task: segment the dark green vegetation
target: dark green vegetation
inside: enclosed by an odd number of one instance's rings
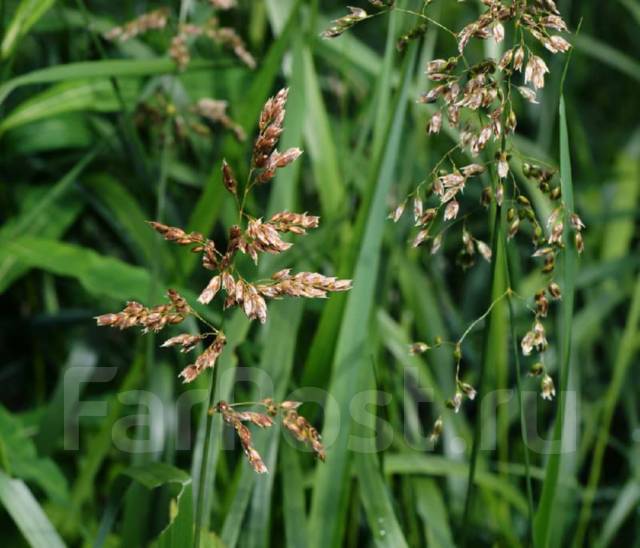
[[[522,151],[559,167],[564,193],[587,224],[583,256],[565,255],[557,273],[565,296],[547,318],[550,374],[569,395],[542,402],[537,381],[525,376],[531,361],[519,355],[520,379],[515,374],[519,342],[531,318],[516,300],[512,315],[505,300],[464,341],[465,379],[477,386],[482,367],[484,392],[511,388],[497,412],[479,416],[479,402],[466,402],[458,416],[441,408],[452,392],[454,360],[448,345],[415,358],[406,351],[412,341],[456,340],[509,285],[529,298],[540,283],[526,238],[505,245],[498,229],[494,237],[494,269],[481,261],[466,272],[455,265],[459,242],[449,239],[438,256],[409,246],[410,222],[388,222],[388,213],[454,144],[455,136],[426,137],[429,108],[414,101],[427,87],[424,64],[452,44],[436,27],[399,53],[395,43],[411,24],[402,14],[378,17],[328,42],[318,34],[346,10],[341,1],[239,0],[239,8],[219,14],[223,24],[236,28],[258,64],[250,71],[230,51],[199,40],[186,71],[178,74],[166,53],[174,29],[153,32],[121,45],[105,42],[99,34],[159,5],[139,1],[5,0],[0,3],[0,293],[1,304],[0,527],[2,546],[102,546],[191,546],[196,508],[192,498],[204,481],[206,531],[200,546],[450,546],[466,540],[475,545],[538,546],[630,546],[640,538],[640,403],[636,381],[640,338],[639,216],[640,212],[640,48],[640,1],[557,1],[572,30],[582,21],[560,101],[564,57],[553,58],[540,106],[520,105],[518,145]],[[121,308],[130,299],[157,305],[166,287],[176,287],[193,301],[208,279],[188,250],[165,244],[143,221],[153,219],[224,238],[219,227],[234,222],[234,206],[222,187],[220,169],[223,156],[244,179],[252,140],[241,142],[219,124],[206,136],[191,128],[177,135],[175,118],[164,116],[169,102],[180,116],[193,117],[190,106],[205,96],[229,101],[228,114],[251,136],[264,101],[283,86],[291,87],[282,148],[300,146],[306,153],[257,194],[261,209],[303,211],[321,215],[321,226],[290,250],[286,266],[354,279],[353,291],[322,301],[282,301],[271,305],[266,326],[249,324],[243,314],[230,315],[224,327],[229,343],[216,369],[220,399],[299,398],[327,443],[327,462],[319,463],[296,442],[268,431],[255,434],[256,445],[272,473],[257,477],[215,415],[208,475],[200,478],[210,371],[186,387],[177,376],[189,357],[158,347],[165,338],[97,329],[93,316]],[[442,21],[456,30],[477,16],[480,2],[433,1]],[[258,372],[235,384],[227,372],[238,366],[262,369],[273,382],[269,395],[257,391]],[[211,12],[205,0],[171,2],[172,11],[203,21]],[[491,449],[479,443],[471,498],[467,485],[472,442],[481,435]],[[490,217],[475,216],[473,233],[492,242]],[[425,439],[441,413],[445,432],[434,451]],[[544,441],[563,436],[568,452],[545,456]],[[479,186],[465,191],[464,204],[481,212]],[[105,403],[105,408],[83,408],[76,431],[77,401]],[[531,438],[527,467],[521,428],[523,418]],[[549,212],[549,204],[532,192],[535,208]],[[124,419],[138,414],[148,421],[137,427]]]

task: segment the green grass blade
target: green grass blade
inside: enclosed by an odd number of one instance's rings
[[[27,430],[20,419],[7,411],[4,407],[0,405],[0,446],[4,468],[12,477],[28,481],[42,489],[49,499],[61,504],[67,504],[69,494],[67,480],[58,467],[51,459],[41,457],[36,451],[36,447]]]
[[[57,65],[41,69],[13,78],[0,86],[0,105],[11,92],[21,86],[59,82],[69,80],[90,79],[110,77],[139,77],[165,74],[175,72],[175,63],[170,58],[155,58],[142,61],[138,60],[105,60],[81,62]],[[221,69],[218,62],[206,60],[193,60],[186,71],[210,70],[214,68]]]
[[[600,534],[597,540],[594,544],[597,548],[604,548],[612,544],[616,534],[629,516],[640,506],[640,482],[637,480],[630,480],[617,494],[616,501],[605,521]]]
[[[337,342],[331,385],[329,391],[337,404],[328,403],[325,413],[324,438],[336,441],[327,449],[327,464],[317,468],[314,485],[309,531],[313,546],[331,546],[340,545],[343,531],[346,499],[347,474],[349,466],[348,442],[351,423],[349,416],[349,406],[352,396],[358,389],[358,380],[362,369],[370,364],[363,351],[367,346],[369,320],[372,312],[386,210],[386,197],[394,177],[394,170],[399,153],[402,130],[407,104],[408,83],[412,75],[416,52],[412,47],[410,53],[405,61],[403,83],[398,93],[388,140],[375,182],[375,193],[368,212],[366,227],[354,275],[356,282],[348,298],[343,320]]]
[[[453,536],[450,527],[448,513],[444,500],[435,480],[427,478],[411,478],[415,487],[416,501],[416,510],[424,524],[425,530],[425,537],[429,546],[435,548],[449,548],[454,546]]]
[[[400,548],[408,546],[394,512],[389,492],[380,473],[378,459],[375,453],[366,453],[362,452],[355,455],[354,460],[354,465],[358,475],[361,501],[367,517],[375,545],[379,547]]]
[[[0,48],[0,60],[6,60],[13,52],[17,46],[20,40],[54,4],[56,0],[22,0],[16,10],[13,18],[4,32],[4,36]]]
[[[43,223],[42,218],[45,214],[47,210],[54,202],[63,197],[77,179],[94,159],[97,152],[96,150],[91,150],[61,179],[56,183],[52,187],[40,201],[34,207],[30,208],[11,225],[11,228],[5,227],[0,234],[0,238],[7,241],[23,235],[33,233],[35,227],[40,227]]]
[[[77,192],[70,192],[65,194],[65,199],[51,202],[48,206],[28,227],[28,233],[34,236],[42,237],[52,241],[59,239],[78,218],[84,205],[80,199]],[[29,267],[19,261],[15,255],[11,254],[7,247],[0,245],[0,294],[4,293],[14,282],[29,272]],[[14,224],[22,224],[22,214],[7,222],[0,230],[0,242],[10,240]],[[25,208],[26,216],[31,217],[29,210],[37,205],[33,204],[30,208]],[[40,199],[46,199],[39,194]]]
[[[632,57],[624,53],[597,39],[585,34],[581,34],[574,37],[574,44],[577,50],[624,74],[637,81],[640,81],[640,63]]]
[[[312,166],[317,187],[323,216],[329,220],[334,219],[342,213],[346,204],[344,199],[345,189],[338,164],[336,146],[331,131],[331,126],[321,92],[312,56],[309,50],[304,51],[304,63],[305,85],[307,106],[305,124],[305,143],[312,162]]]
[[[78,280],[87,291],[95,295],[109,297],[122,301],[133,298],[144,300],[148,297],[151,281],[149,273],[140,267],[135,267],[113,258],[102,256],[92,250],[75,245],[36,237],[25,236],[5,244],[8,253],[26,266],[42,269],[57,275],[72,277]]]
[[[414,453],[390,454],[386,455],[384,462],[384,471],[386,475],[408,475],[412,476],[421,475],[463,479],[469,476],[469,464],[437,455]],[[483,470],[479,470],[476,474],[476,483],[482,490],[492,494],[507,502],[519,513],[526,517],[528,511],[527,502],[519,490],[506,479],[496,474]]]
[[[283,500],[283,514],[286,544],[287,548],[306,548],[308,544],[308,532],[304,492],[304,485],[300,461],[295,449],[285,443],[282,447],[280,453],[280,468],[284,471],[280,475],[282,484]]]
[[[487,375],[495,359],[501,359],[504,355],[507,339],[505,325],[504,302],[493,307],[488,317],[488,321],[483,341],[481,364],[477,385],[477,397],[479,402],[492,389],[487,386]],[[492,257],[490,281],[491,289],[490,304],[495,303],[504,293],[506,289],[506,251],[503,238],[504,222],[502,208],[497,207],[493,213],[494,219],[492,239]],[[477,410],[470,460],[469,472],[461,530],[461,538],[460,542],[463,547],[467,544],[469,532],[473,530],[471,515],[475,498],[475,485],[482,431],[482,413]]]
[[[106,222],[113,226],[123,240],[131,250],[133,256],[140,259],[136,262],[143,264],[150,265],[157,261],[163,266],[167,266],[171,260],[168,246],[158,245],[158,235],[144,222],[151,219],[151,215],[144,211],[134,195],[122,184],[107,174],[102,174],[91,178],[81,185],[88,190],[91,202],[103,216]]]
[[[84,341],[77,341],[72,347],[69,356],[57,383],[56,387],[43,415],[35,441],[39,453],[46,455],[52,453],[64,435],[64,427],[72,419],[71,414],[79,403],[85,384],[90,378],[97,364],[97,352],[89,347]],[[65,392],[65,373],[72,369],[74,369],[74,377],[81,386],[74,395]]]
[[[33,548],[63,548],[65,544],[47,517],[29,489],[23,481],[12,479],[4,472],[0,470],[0,501],[25,537]]]
[[[572,239],[569,216],[574,210],[571,161],[565,103],[562,95],[560,102],[560,170],[562,194],[565,206],[565,231],[564,238],[566,247],[563,253],[563,266],[561,282],[563,296],[561,314],[560,369],[556,418],[553,431],[553,440],[563,440],[565,401],[565,394],[568,384],[571,353],[571,344],[576,273],[577,269],[577,253]],[[535,542],[537,547],[547,547],[549,540],[562,456],[560,452],[550,455],[546,470],[546,477],[534,522]]]
[[[41,93],[30,98],[18,106],[0,122],[0,135],[12,129],[37,121],[62,114],[79,111],[105,112],[118,112],[122,107],[109,80],[87,80],[60,83]],[[131,102],[135,99],[139,90],[137,82],[127,80],[121,88],[127,101]]]
[[[616,406],[630,366],[635,355],[638,351],[638,338],[640,334],[640,275],[637,279],[628,317],[625,323],[624,333],[619,345],[613,368],[613,376],[605,396],[603,413],[600,422],[584,499],[579,518],[578,527],[575,539],[574,546],[583,546],[590,521],[592,505],[595,497],[602,470],[604,454],[608,444],[611,424]]]

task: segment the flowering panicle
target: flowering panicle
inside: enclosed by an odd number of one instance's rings
[[[243,423],[243,421],[249,421],[263,428],[271,426],[272,422],[267,415],[262,415],[264,420],[257,419],[259,414],[238,413],[223,401],[217,404],[216,411],[221,413],[224,421],[235,429],[245,454],[249,463],[257,473],[267,473],[268,471],[260,455],[252,445],[252,436],[250,430]]]
[[[203,98],[198,100],[193,109],[195,113],[213,124],[219,124],[232,131],[238,141],[242,141],[246,140],[246,135],[242,127],[235,122],[227,113],[228,102],[209,98]]]
[[[205,97],[199,99],[194,103],[184,108],[178,108],[165,93],[159,92],[138,104],[135,114],[135,123],[143,130],[150,128],[160,133],[161,139],[173,139],[183,141],[192,133],[203,136],[209,136],[218,125],[231,132],[238,141],[246,141],[246,135],[242,127],[227,113],[228,105],[226,101]],[[166,128],[169,121],[169,129]]]
[[[331,26],[322,33],[322,36],[326,38],[334,38],[339,36],[351,28],[358,23],[372,17],[363,9],[349,6],[348,9],[350,13],[334,21]]]
[[[185,383],[193,382],[204,370],[213,368],[217,360],[221,354],[226,344],[226,337],[222,331],[218,331],[213,342],[202,354],[197,357],[194,363],[189,365],[181,371],[179,375]]]
[[[280,418],[282,426],[290,432],[297,440],[309,445],[318,458],[324,462],[325,452],[320,435],[317,431],[305,418],[298,414],[297,410],[301,403],[293,401],[274,402],[270,397],[256,404],[266,408],[264,413],[253,411],[237,411],[235,407],[248,404],[231,404],[221,401],[214,407],[213,411],[221,413],[224,421],[235,429],[249,463],[257,473],[268,473],[267,468],[257,450],[253,447],[251,431],[244,423],[250,423],[261,428],[270,428],[274,423],[274,419]]]
[[[462,196],[471,178],[489,170],[493,182],[481,190],[481,204],[488,207],[493,201],[499,207],[506,206],[507,238],[512,241],[518,234],[527,234],[533,245],[533,258],[540,261],[540,271],[548,278],[546,287],[536,293],[533,325],[520,342],[522,351],[527,357],[535,352],[543,353],[548,346],[543,320],[547,317],[550,301],[560,297],[560,288],[553,278],[557,256],[564,249],[567,229],[572,232],[574,246],[580,254],[584,248],[584,223],[574,212],[565,210],[556,170],[523,159],[520,164],[522,175],[541,191],[554,207],[549,219],[541,219],[517,184],[512,166],[523,157],[516,149],[511,138],[518,124],[516,109],[520,97],[534,104],[538,103],[537,92],[544,88],[549,67],[540,52],[545,50],[554,54],[567,52],[572,45],[558,33],[568,32],[568,28],[553,0],[481,0],[484,8],[478,17],[458,31],[449,29],[428,16],[428,1],[420,13],[414,13],[420,24],[435,24],[456,39],[448,56],[427,61],[425,72],[432,85],[417,100],[433,109],[426,126],[427,134],[438,135],[446,122],[458,135],[458,141],[408,197],[393,209],[389,217],[396,222],[403,216],[408,199],[412,199],[416,234],[412,240],[414,248],[432,240],[431,252],[435,253],[441,247],[445,233],[456,223],[461,222],[462,244],[456,260],[464,268],[472,266],[476,252],[488,261],[492,260],[491,247],[471,234],[467,220],[470,214],[464,214]],[[499,44],[504,42],[508,33],[513,40],[513,46],[505,48],[499,58],[488,57],[472,62],[467,50],[474,40],[492,40]],[[357,11],[338,21],[324,33],[325,37],[334,37],[371,16]],[[555,393],[552,380],[542,365],[538,374],[542,376],[541,392],[544,399],[551,399]],[[457,390],[448,405],[457,412],[465,396],[469,397],[456,374]],[[490,151],[492,156],[487,162],[479,160],[465,167],[457,167],[458,156],[463,153],[474,158]],[[392,3],[377,6],[390,13],[396,6]],[[422,347],[417,343],[410,348],[418,354]],[[445,162],[453,167],[444,170]]]
[[[170,11],[168,7],[163,7],[144,14],[121,26],[117,26],[104,33],[104,38],[111,41],[115,41],[124,42],[134,38],[151,30],[160,30],[166,28],[170,15]]]
[[[180,22],[177,26],[177,32],[171,39],[169,50],[169,55],[179,71],[185,70],[191,61],[190,40],[203,36],[220,46],[231,49],[238,59],[251,69],[256,67],[255,59],[248,50],[243,40],[233,28],[219,26],[218,18],[212,17],[202,25],[198,25]],[[172,16],[170,8],[163,7],[140,16],[122,26],[118,26],[111,29],[103,35],[106,40],[124,42],[152,30],[160,30],[165,28]],[[236,6],[235,0],[210,0],[212,7],[222,10],[230,9]]]
[[[281,210],[265,220],[249,215],[246,210],[248,195],[255,186],[269,181],[278,169],[285,167],[300,156],[301,151],[295,147],[280,154],[276,147],[283,128],[288,90],[284,89],[267,101],[261,113],[248,177],[244,184],[240,183],[227,161],[222,162],[222,186],[233,198],[238,211],[238,222],[228,227],[226,242],[217,242],[207,235],[154,221],[148,221],[149,226],[167,241],[183,246],[200,255],[203,268],[213,273],[197,299],[201,305],[210,305],[219,294],[223,294],[222,311],[237,306],[250,320],[267,321],[267,300],[285,297],[325,298],[329,292],[346,291],[351,288],[351,281],[312,272],[291,273],[289,268],[278,271],[269,279],[251,282],[241,273],[236,262],[239,253],[249,256],[257,263],[261,253],[278,254],[288,251],[293,244],[283,239],[286,234],[300,236],[319,226],[319,216]],[[227,341],[225,334],[207,321],[174,290],[168,290],[169,303],[149,308],[137,302],[129,302],[123,311],[113,314],[105,314],[96,318],[99,326],[110,326],[122,329],[137,326],[146,331],[160,332],[164,327],[180,323],[189,315],[210,328],[203,333],[183,333],[170,337],[162,344],[162,348],[175,348],[184,354],[205,347],[179,374],[184,383],[191,383],[207,370],[213,368],[223,352]],[[296,411],[301,403],[288,401],[276,404],[271,399],[261,402],[267,413],[234,410],[237,405],[220,402],[213,410],[221,413],[225,422],[233,426],[240,440],[247,459],[256,472],[264,473],[268,470],[252,443],[251,432],[245,422],[267,429],[280,416],[282,426],[298,440],[309,445],[320,459],[324,461],[325,453],[318,431]],[[198,109],[218,119],[224,113],[224,105],[200,101]]]
[[[185,299],[175,290],[170,289],[167,293],[170,303],[149,308],[135,301],[128,302],[126,307],[120,312],[101,315],[95,318],[98,326],[106,326],[124,329],[135,327],[141,327],[145,333],[150,331],[158,332],[168,325],[174,325],[182,322],[193,311]]]

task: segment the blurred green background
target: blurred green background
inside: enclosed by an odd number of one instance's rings
[[[105,42],[100,33],[164,4],[140,1],[2,0],[0,8],[0,358],[0,528],[3,546],[106,546],[190,545],[195,486],[205,480],[209,529],[203,544],[214,546],[453,546],[466,536],[480,546],[527,546],[532,531],[525,478],[531,478],[536,530],[550,545],[637,546],[640,538],[640,399],[637,388],[640,306],[638,218],[640,185],[640,1],[557,1],[572,31],[581,23],[564,89],[576,209],[586,223],[586,247],[576,274],[567,413],[561,418],[568,450],[559,461],[559,475],[549,474],[544,444],[531,443],[531,469],[525,470],[518,401],[513,396],[480,426],[497,443],[479,453],[475,501],[464,518],[470,448],[478,405],[466,405],[460,415],[446,415],[442,443],[433,451],[425,439],[453,387],[453,357],[446,347],[419,357],[408,356],[407,347],[414,340],[456,339],[489,304],[490,266],[481,263],[464,272],[454,264],[458,243],[450,241],[438,257],[409,247],[410,222],[390,223],[385,216],[453,145],[455,136],[426,137],[429,108],[414,101],[427,87],[424,66],[429,59],[451,55],[451,44],[434,28],[400,52],[395,43],[414,23],[401,13],[379,16],[330,41],[319,37],[330,21],[347,13],[340,1],[238,0],[238,8],[217,13],[222,24],[236,29],[257,61],[256,70],[247,69],[229,50],[198,40],[188,70],[177,74],[167,52],[178,14],[200,23],[213,14],[205,0],[169,2],[175,23],[122,44]],[[218,420],[209,477],[198,477],[203,447],[207,375],[184,387],[176,376],[188,358],[158,347],[163,338],[96,328],[93,316],[121,309],[126,299],[158,304],[166,287],[177,287],[193,299],[208,280],[193,254],[160,241],[143,221],[153,219],[219,236],[234,219],[233,204],[221,185],[220,168],[223,156],[244,177],[259,113],[266,99],[283,86],[291,87],[282,146],[301,146],[306,154],[257,194],[251,209],[270,213],[284,209],[321,215],[321,227],[272,264],[354,278],[354,289],[321,302],[287,300],[272,304],[267,326],[250,325],[241,314],[226,315],[228,346],[216,372],[221,398],[240,400],[295,394],[328,443],[328,460],[322,465],[286,437],[259,432],[255,440],[272,473],[256,477]],[[550,60],[551,75],[538,106],[521,105],[517,143],[522,152],[559,166],[559,88],[564,58]],[[496,358],[486,380],[493,389],[514,389],[516,380],[508,325],[503,315],[491,338]],[[526,420],[542,440],[550,439],[558,406],[539,400],[536,381],[524,377]],[[228,115],[248,133],[245,142],[219,124],[207,124],[191,107],[204,97],[228,101]],[[527,241],[510,246],[516,291],[529,297],[538,284]],[[435,0],[430,10],[449,27],[458,29],[478,16],[481,2]],[[477,381],[484,335],[480,327],[465,342],[465,368],[471,382]],[[225,373],[238,365],[263,370],[273,382],[273,394],[260,394],[256,370],[235,384]],[[562,326],[550,318],[549,369],[557,379]],[[474,219],[473,232],[489,240],[486,214]],[[528,327],[530,317],[518,310],[513,326],[520,337]],[[470,208],[478,206],[479,190],[464,195]],[[122,418],[138,414],[145,420],[136,428]],[[207,313],[216,322],[220,312],[212,307]]]

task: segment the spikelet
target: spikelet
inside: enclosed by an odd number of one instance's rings
[[[115,41],[124,42],[152,30],[160,30],[166,27],[170,13],[169,8],[163,7],[141,15],[135,19],[121,26],[117,26],[104,33],[104,38],[111,41]]]
[[[158,332],[168,325],[172,325],[180,323],[191,313],[191,309],[184,298],[174,290],[168,290],[167,295],[171,304],[160,305],[150,308],[144,306],[137,302],[131,300],[121,312],[101,315],[95,318],[98,326],[105,326],[123,329],[134,327],[141,327],[145,333],[149,331]]]

